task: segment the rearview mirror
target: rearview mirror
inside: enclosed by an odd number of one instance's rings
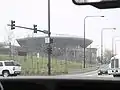
[[[114,8],[116,8],[120,7],[120,0],[72,0],[74,4],[79,5],[91,5],[100,9]]]
[[[80,5],[84,4],[88,4],[101,2],[106,2],[110,1],[108,2],[116,1],[118,0],[73,0],[73,2],[77,4],[82,4]]]

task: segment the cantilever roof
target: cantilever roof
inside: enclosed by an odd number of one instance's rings
[[[54,40],[54,44],[56,47],[60,47],[61,49],[61,47],[70,46],[81,46],[83,49],[84,46],[84,38],[75,37],[65,36],[63,37],[59,36],[55,37],[57,36],[52,36],[52,37]],[[18,43],[22,46],[31,47],[32,49],[33,46],[36,47],[34,46],[38,47],[42,44],[43,46],[45,44],[45,40],[44,42],[45,37],[31,37],[27,38],[17,39]],[[85,47],[86,47],[92,43],[93,41],[89,39],[85,39],[86,40],[85,43]]]

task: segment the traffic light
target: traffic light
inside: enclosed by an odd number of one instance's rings
[[[52,54],[52,47],[47,47],[47,53]]]
[[[15,29],[15,21],[11,20],[11,30]]]
[[[48,51],[51,55],[52,53],[52,47],[50,47]]]
[[[53,38],[50,38],[50,43],[53,43]]]
[[[37,33],[37,25],[33,25],[34,27],[34,33]]]

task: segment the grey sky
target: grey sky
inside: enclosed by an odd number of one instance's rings
[[[100,39],[101,29],[104,28],[117,28],[117,29],[114,33],[115,36],[120,36],[120,29],[119,24],[120,18],[120,9],[112,9],[102,10],[95,8],[91,6],[77,6],[72,3],[72,0],[50,0],[51,2],[51,32],[54,34],[67,34],[76,36],[83,37],[83,25],[84,17],[87,16],[97,16],[104,15],[105,17],[103,18],[99,17],[91,18],[87,18],[86,21],[86,37],[93,40],[94,42],[92,45],[92,47],[96,47],[98,44],[100,48]],[[38,29],[47,30],[48,25],[47,24],[47,1],[49,0],[1,0],[0,3],[0,13],[1,11],[0,18],[0,29],[1,33],[0,38],[1,42],[6,40],[7,34],[9,34],[5,32],[9,32],[10,28],[6,26],[9,22],[10,24],[10,20],[14,20],[16,21],[16,25],[20,25],[29,27],[33,27],[33,24],[37,24],[38,25]],[[111,40],[112,34],[113,36],[112,30],[105,30],[104,33],[104,47],[107,48],[111,49]],[[28,30],[16,28],[13,32],[15,38],[18,38],[27,36],[28,34],[32,35],[33,32]],[[40,33],[36,33],[38,34],[34,34],[34,36],[39,36],[44,35]],[[119,52],[118,46],[120,45],[120,44],[116,46]]]

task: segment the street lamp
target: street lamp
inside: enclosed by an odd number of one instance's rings
[[[99,56],[99,52],[100,46],[98,45],[96,46],[97,50],[97,56]]]
[[[86,47],[85,42],[85,37],[86,39],[85,34],[86,27],[85,29],[86,23],[86,19],[89,17],[105,17],[103,16],[86,16],[84,19],[84,66],[83,66],[85,69],[85,55],[86,57],[85,49]]]
[[[120,40],[115,40],[115,56],[116,54],[116,42],[119,41],[120,41]]]
[[[101,31],[101,63],[102,65],[103,57],[103,31],[106,30],[116,30],[116,28],[103,28]]]
[[[114,42],[115,38],[120,37],[120,36],[116,36],[112,37],[112,55],[114,55]]]
[[[91,62],[92,58],[91,48],[91,44],[90,46],[90,65],[92,64],[92,60]]]

